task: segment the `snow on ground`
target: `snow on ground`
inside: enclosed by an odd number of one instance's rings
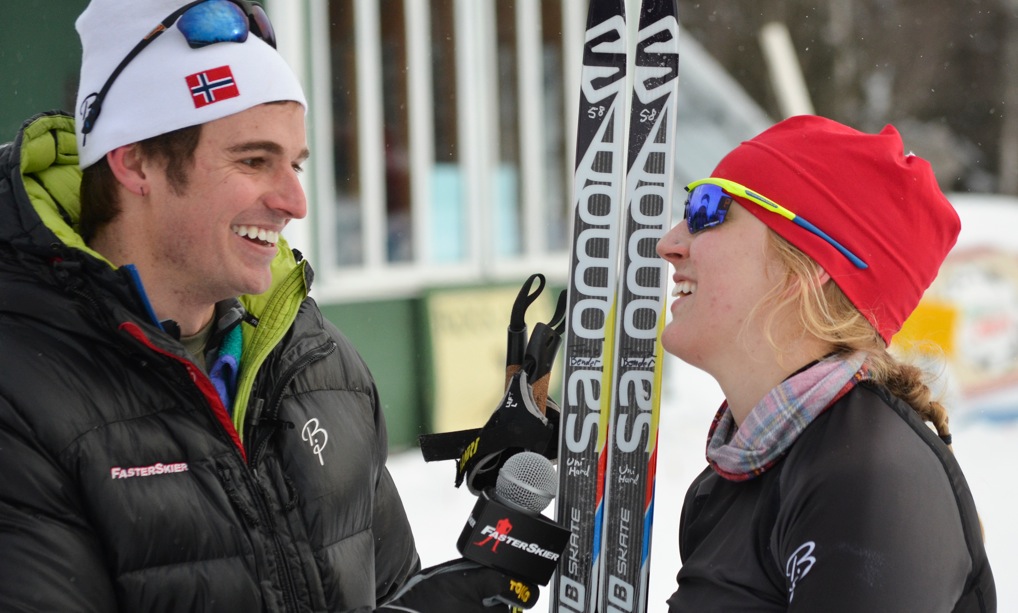
[[[723,396],[710,376],[669,357],[662,406],[650,590],[650,612],[666,611],[665,601],[674,590],[675,576],[680,566],[677,543],[678,521],[682,500],[689,482],[704,468],[703,450],[709,423]],[[1018,464],[1018,421],[993,420],[967,415],[952,421],[955,453],[966,474],[981,514],[986,534],[986,545],[997,583],[999,610],[1003,613],[1018,612],[1018,584],[1012,579],[1018,576],[1018,522],[1013,519],[1018,500],[1014,469]],[[424,463],[417,449],[392,455],[389,467],[404,499],[424,565],[428,566],[459,556],[454,545],[476,499],[464,488],[453,487],[454,469],[452,462]],[[549,600],[545,589],[536,611],[546,611]]]

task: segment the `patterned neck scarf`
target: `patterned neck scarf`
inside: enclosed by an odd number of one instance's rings
[[[845,358],[837,357],[828,358],[788,378],[768,393],[752,410],[741,425],[737,426],[725,400],[715,417],[708,435],[707,460],[718,475],[730,481],[744,481],[758,476],[774,465],[809,424],[859,382],[868,378],[868,370],[865,365],[866,353],[858,352]]]
[[[235,325],[225,336],[219,349],[218,354],[210,369],[208,374],[228,413],[232,416],[233,412],[233,401],[236,391],[236,387],[242,351],[242,333],[240,325]]]
[[[213,340],[215,354],[207,373],[227,411],[232,417],[238,377],[243,349],[243,336],[240,323],[245,319],[246,311],[238,299],[235,298],[217,303],[217,330]]]

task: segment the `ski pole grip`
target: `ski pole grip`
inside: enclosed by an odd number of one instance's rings
[[[535,273],[528,278],[521,287],[514,302],[507,331],[506,374],[504,389],[508,387],[510,380],[521,368],[526,354],[528,341],[528,330],[525,317],[527,309],[538,298],[545,286],[545,277],[539,273]],[[536,290],[532,287],[537,283]]]

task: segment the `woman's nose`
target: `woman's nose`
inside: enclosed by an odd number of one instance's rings
[[[662,258],[666,260],[685,257],[688,255],[688,251],[690,235],[685,220],[682,220],[676,224],[657,242],[656,249],[657,254]]]

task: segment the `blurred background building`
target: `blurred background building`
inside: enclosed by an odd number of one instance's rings
[[[304,176],[311,214],[287,231],[288,241],[307,255],[317,272],[313,294],[326,314],[355,342],[377,377],[394,447],[410,445],[422,429],[450,427],[449,415],[479,426],[501,396],[505,332],[513,296],[526,276],[539,271],[560,288],[566,282],[572,203],[573,140],[587,0],[265,0],[284,54],[302,77],[310,103],[308,130],[312,156]],[[707,175],[724,152],[790,112],[816,112],[873,132],[889,121],[900,127],[909,147],[933,162],[945,190],[1018,193],[1018,126],[1006,111],[1018,104],[1018,57],[1014,2],[963,0],[932,10],[921,0],[702,2],[683,1],[676,185]],[[87,0],[24,0],[5,4],[0,26],[0,141],[10,140],[24,118],[53,107],[73,111],[81,46],[72,25]],[[635,23],[638,2],[628,0],[631,28]],[[1003,352],[1017,362],[1018,344]]]

